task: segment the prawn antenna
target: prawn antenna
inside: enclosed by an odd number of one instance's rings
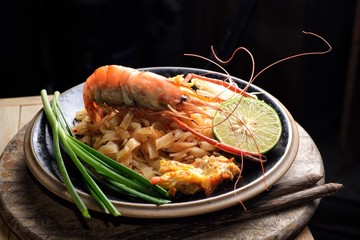
[[[217,61],[223,64],[226,64],[230,62],[234,57],[237,52],[241,50],[245,51],[250,56],[252,64],[252,72],[250,78],[250,80],[253,79],[254,74],[255,70],[255,62],[254,58],[252,54],[247,48],[243,47],[238,47],[238,48],[234,50],[232,54],[228,60],[223,60],[219,58],[215,52],[214,48],[215,47],[211,46],[211,50],[213,55]]]
[[[308,52],[297,54],[287,57],[286,57],[275,62],[262,69],[262,70],[257,73],[251,81],[252,82],[262,73],[271,67],[279,63],[295,58],[308,55],[318,55],[325,54],[331,51],[332,49],[331,45],[322,37],[319,35],[312,32],[302,31],[303,33],[307,35],[311,35],[316,37],[323,41],[328,47],[328,49],[323,51],[318,51]]]
[[[251,84],[255,71],[255,62],[254,58],[252,54],[247,48],[243,47],[239,47],[233,51],[232,56],[227,60],[223,60],[219,58],[215,52],[214,48],[215,47],[211,46],[211,50],[213,55],[217,61],[223,64],[226,64],[230,62],[238,51],[242,50],[244,51],[250,56],[252,64],[252,69],[250,77],[250,81],[249,79],[247,86],[241,91],[245,92]],[[230,74],[218,63],[210,59],[199,55],[193,54],[183,54],[186,56],[191,56],[200,58],[205,60],[215,65],[221,69],[228,77],[227,79],[229,80],[230,84],[237,86],[236,85],[232,79]]]
[[[221,65],[210,59],[200,55],[194,54],[189,54],[185,53],[184,56],[188,56],[197,57],[205,60],[215,65],[221,69],[227,76],[231,76],[230,75]]]

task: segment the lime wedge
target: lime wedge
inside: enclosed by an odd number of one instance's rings
[[[221,110],[217,110],[214,116],[213,123],[214,123],[213,132],[215,136],[219,141],[243,150],[255,153],[259,153],[263,154],[275,147],[280,138],[282,130],[282,125],[279,117],[276,111],[269,105],[263,101],[258,99],[247,97],[241,97],[228,100],[221,105]],[[229,117],[224,122],[224,120],[228,115]]]

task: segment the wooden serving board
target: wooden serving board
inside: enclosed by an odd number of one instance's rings
[[[199,216],[174,219],[140,219],[121,217],[115,217],[96,212],[91,212],[91,219],[84,219],[73,204],[60,198],[49,191],[38,182],[29,170],[25,162],[23,149],[26,127],[25,125],[8,144],[0,158],[0,211],[4,220],[20,239],[155,239],[159,238],[164,239],[267,239],[287,239],[296,236],[306,225],[316,210],[320,200],[313,201],[303,205],[269,213],[253,219],[226,224],[227,220],[231,220],[235,214],[241,214],[241,205],[213,213]],[[314,142],[304,129],[299,126],[300,144],[296,159],[288,171],[279,181],[285,181],[289,179],[307,174],[315,174],[324,175],[323,163],[319,152]],[[323,179],[317,184],[324,184]],[[164,235],[164,229],[169,230]]]

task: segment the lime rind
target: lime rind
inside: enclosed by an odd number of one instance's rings
[[[263,154],[274,148],[280,139],[282,131],[282,126],[280,118],[274,108],[262,100],[248,97],[243,97],[239,98],[233,98],[223,103],[220,107],[221,110],[216,111],[213,121],[213,132],[216,138],[221,142],[246,151]]]

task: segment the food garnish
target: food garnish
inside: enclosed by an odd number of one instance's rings
[[[214,116],[213,123],[213,130],[214,134],[219,141],[244,150],[251,152],[264,154],[274,148],[278,142],[280,138],[282,130],[282,125],[278,114],[272,107],[262,100],[248,97],[241,97],[232,99],[222,104],[221,107],[222,111],[217,111]]]

